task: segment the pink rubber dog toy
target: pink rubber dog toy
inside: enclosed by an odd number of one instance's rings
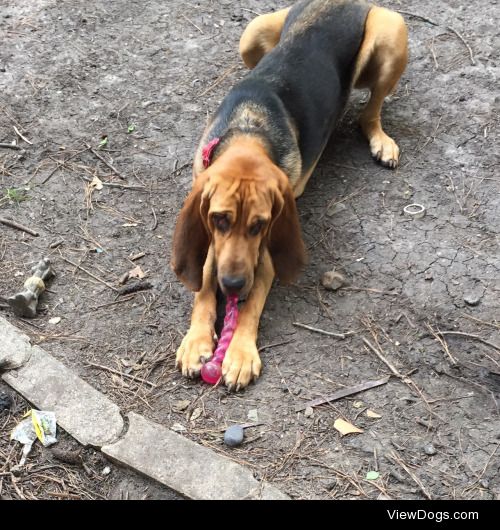
[[[214,385],[219,381],[222,375],[222,371],[221,367],[228,347],[231,341],[237,325],[238,313],[238,295],[231,295],[227,297],[226,310],[223,327],[221,333],[218,343],[211,360],[204,364],[201,369],[201,378],[207,383]]]

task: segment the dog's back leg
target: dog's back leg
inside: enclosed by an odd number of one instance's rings
[[[362,130],[369,142],[372,155],[384,166],[392,168],[397,167],[399,159],[399,149],[395,141],[383,131],[381,123],[381,110],[385,97],[393,92],[407,64],[407,49],[408,33],[403,17],[399,14],[384,8],[373,7],[368,14],[365,27],[365,34],[357,60],[354,78],[354,88],[369,88],[371,92],[370,98],[361,115],[360,122]]]
[[[290,8],[285,8],[273,13],[261,15],[252,20],[246,28],[241,37],[239,47],[240,54],[246,66],[251,69],[255,67],[264,55],[273,49],[279,41],[284,24]]]

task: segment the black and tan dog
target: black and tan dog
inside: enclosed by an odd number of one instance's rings
[[[203,361],[212,355],[217,287],[225,293],[237,293],[246,300],[241,309],[238,326],[225,358],[223,368],[225,382],[229,388],[243,388],[261,373],[261,362],[256,345],[259,319],[275,274],[284,284],[293,281],[307,260],[294,199],[302,194],[342,112],[351,88],[369,88],[371,94],[360,120],[362,129],[369,142],[372,155],[385,166],[392,168],[398,166],[399,146],[382,130],[380,113],[384,98],[394,90],[407,62],[407,31],[403,18],[397,13],[359,1],[327,0],[302,0],[292,7],[258,17],[250,23],[241,37],[240,52],[246,65],[253,70],[231,90],[206,128],[195,157],[193,188],[180,213],[174,235],[172,265],[177,275],[191,290],[196,291],[191,326],[177,351],[177,364],[185,376],[198,376]]]

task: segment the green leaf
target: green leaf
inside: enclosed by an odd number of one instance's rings
[[[135,125],[134,124],[130,124],[128,127],[127,132],[129,134],[133,132],[134,132],[135,128]]]
[[[108,137],[106,136],[104,136],[100,142],[98,147],[101,148],[107,145],[108,143]]]
[[[368,471],[366,475],[366,480],[375,480],[379,478],[380,476],[379,472],[375,471]]]

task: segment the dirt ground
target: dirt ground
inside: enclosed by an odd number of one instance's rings
[[[237,395],[185,379],[174,369],[175,351],[189,322],[192,297],[169,269],[173,223],[191,182],[190,162],[206,118],[245,71],[237,54],[237,41],[246,23],[258,14],[287,5],[268,0],[175,2],[126,0],[58,2],[54,0],[3,0],[0,21],[0,142],[18,141],[21,150],[0,148],[0,215],[39,231],[38,238],[0,224],[0,293],[6,297],[19,288],[30,269],[42,256],[50,256],[57,272],[34,320],[18,319],[5,306],[0,313],[127,411],[136,411],[236,460],[296,499],[398,498],[500,499],[500,428],[498,404],[500,389],[499,239],[498,220],[500,216],[498,56],[498,2],[437,0],[383,1],[379,4],[428,17],[427,21],[406,15],[410,33],[410,62],[397,91],[384,108],[384,125],[403,150],[400,168],[394,172],[375,165],[356,121],[366,94],[354,94],[344,118],[298,205],[311,262],[298,282],[291,287],[273,286],[262,318],[260,340],[264,370],[258,382]],[[297,414],[295,407],[308,401],[390,373],[390,362],[404,377],[392,377],[386,385]],[[245,443],[237,450],[222,445],[222,431],[228,425],[256,420],[264,424],[247,430]],[[119,277],[139,265],[153,288],[120,296]],[[335,268],[350,282],[338,291],[325,291],[320,282],[323,273]],[[415,220],[402,214],[403,207],[415,201],[427,207],[427,216]],[[341,437],[332,424],[341,417],[364,431]],[[20,450],[0,451],[0,473],[19,460]],[[343,340],[297,327],[297,322],[335,333],[351,333]],[[25,484],[25,493],[42,496],[44,487]],[[365,344],[364,338],[382,354],[384,362]],[[378,471],[379,479],[366,480],[368,471]],[[3,490],[17,496],[8,479]],[[109,486],[96,491],[109,499]],[[32,144],[18,138],[15,126]],[[29,457],[38,465],[41,451]],[[381,416],[368,418],[367,408]]]

